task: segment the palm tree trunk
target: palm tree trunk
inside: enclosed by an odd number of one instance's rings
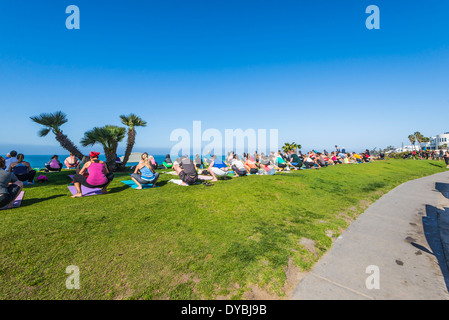
[[[116,170],[117,165],[116,164],[116,156],[115,152],[111,152],[105,148],[104,149],[106,160],[106,164],[110,172],[115,172]]]
[[[134,145],[135,143],[135,130],[132,128],[131,127],[128,131],[127,147],[126,148],[124,158],[122,162],[122,166],[125,167],[128,161]]]
[[[78,159],[82,160],[84,156],[69,138],[61,132],[60,132],[55,135],[56,140],[60,143],[61,147],[68,151],[78,158]]]

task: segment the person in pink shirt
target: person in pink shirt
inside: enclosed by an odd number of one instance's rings
[[[45,172],[55,171],[59,172],[62,170],[63,164],[59,162],[58,157],[59,156],[55,155],[51,158],[51,160],[45,164]]]
[[[92,152],[89,154],[90,160],[85,163],[79,174],[74,174],[73,179],[74,185],[77,193],[72,196],[73,198],[82,197],[81,185],[90,188],[102,188],[101,193],[107,193],[107,187],[113,179],[114,177],[113,173],[110,173],[105,163],[97,158],[100,153],[96,152]],[[87,177],[83,174],[88,170],[89,175]]]

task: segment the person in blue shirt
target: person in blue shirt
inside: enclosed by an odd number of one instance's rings
[[[155,173],[153,167],[150,162],[150,159],[147,153],[143,153],[142,156],[142,160],[136,167],[134,172],[131,176],[131,179],[139,186],[135,189],[139,190],[143,188],[142,185],[152,184],[154,188],[159,177],[159,173]]]
[[[214,182],[214,181],[218,181],[217,176],[220,177],[226,177],[228,173],[229,168],[227,166],[223,161],[219,159],[214,155],[211,160],[212,160],[208,168],[208,172],[210,173],[213,178],[211,181]]]
[[[29,183],[33,183],[36,172],[37,171],[33,170],[28,162],[24,161],[24,155],[22,154],[18,154],[17,157],[17,162],[12,163],[9,168],[8,171],[14,173],[14,174],[19,180],[23,182],[27,181]]]

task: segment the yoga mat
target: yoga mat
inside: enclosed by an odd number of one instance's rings
[[[188,185],[182,185],[183,181],[182,183],[182,180],[172,179],[168,181],[171,182],[181,186],[190,186]]]
[[[81,185],[81,189],[83,196],[101,195],[101,189],[99,188],[92,189],[90,188],[84,187],[86,186]],[[72,195],[76,194],[76,191],[75,186],[71,185],[72,186],[68,186],[69,191],[73,194]]]
[[[124,181],[120,181],[123,183],[134,189],[136,189],[138,187],[136,183],[134,181],[130,180],[126,180]],[[153,187],[153,184],[142,184],[142,188],[145,189],[149,189]],[[157,185],[156,187],[158,187]]]
[[[16,199],[13,204],[13,208],[16,208],[20,207],[22,201],[24,196],[24,191],[22,191]],[[1,208],[0,209],[0,210],[4,210],[6,209],[6,205],[5,207]]]
[[[212,180],[213,178],[212,176],[200,175],[197,177],[202,180]]]

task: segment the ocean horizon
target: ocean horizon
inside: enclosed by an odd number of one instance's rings
[[[49,162],[55,154],[48,155],[25,155],[24,161],[29,162],[31,167],[37,169],[42,169],[45,167],[45,163]],[[160,164],[165,160],[166,154],[162,155],[152,155],[157,163]],[[70,154],[56,154],[58,156],[58,160],[63,164],[65,160]],[[128,162],[126,166],[133,166],[139,164],[136,162]],[[105,161],[106,159],[104,155],[100,154],[99,159]],[[119,153],[118,157],[122,157],[124,155]],[[6,155],[2,155],[0,156],[6,157]],[[225,156],[221,159],[224,160]],[[175,161],[174,157],[172,160]],[[191,156],[192,159],[195,158]]]
[[[52,154],[50,155],[25,155],[24,160],[24,161],[29,162],[31,167],[41,169],[45,167],[45,163],[46,163],[51,160],[51,158],[56,154]],[[153,155],[153,156],[158,164],[162,164],[165,158],[165,155]],[[62,163],[64,163],[65,159],[70,156],[68,155],[70,154],[57,154],[58,158],[58,160]],[[128,161],[127,166],[132,166],[138,164],[134,162],[129,162]],[[106,159],[104,155],[100,155],[99,158],[100,160],[105,161]],[[120,157],[124,156],[119,154],[118,156]],[[4,157],[7,155],[1,155]]]

